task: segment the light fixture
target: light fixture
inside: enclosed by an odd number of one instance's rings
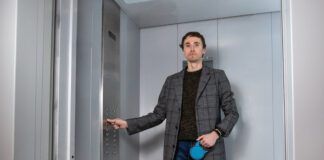
[[[127,4],[131,4],[144,2],[151,1],[153,0],[122,0]]]

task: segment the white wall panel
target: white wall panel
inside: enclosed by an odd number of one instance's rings
[[[284,91],[283,76],[284,72],[283,67],[283,58],[282,29],[282,25],[281,12],[271,13],[272,23],[272,50],[273,58],[272,62],[273,74],[273,93],[272,91],[273,97],[273,110],[274,136],[274,160],[281,160],[285,159],[285,147],[284,130],[285,132],[284,123]]]
[[[256,15],[254,16],[248,16],[225,19],[221,19],[219,22],[219,67],[225,70],[230,81],[234,92],[238,108],[240,114],[240,118],[230,137],[226,139],[228,159],[239,159],[243,160],[248,159],[273,159],[273,147],[272,98],[272,80],[271,25],[271,20],[269,15]]]
[[[157,103],[158,97],[167,76],[176,72],[177,72],[177,36],[177,25],[166,26],[153,28],[143,29],[141,30],[140,41],[140,110],[140,115],[144,115],[152,111]],[[162,124],[158,126],[140,133],[140,160],[162,160],[163,156],[163,145],[164,135],[165,121]]]
[[[1,130],[0,141],[0,160],[14,160],[14,124],[15,102],[15,70],[16,62],[15,64],[16,54],[16,46],[17,24],[17,0],[2,0],[0,6],[0,22],[1,26],[0,35],[0,71],[1,75],[0,82],[0,126]]]
[[[291,35],[286,42],[291,43],[291,55],[288,56],[292,58],[292,75],[293,81],[289,84],[293,85],[292,93],[293,91],[293,135],[288,135],[294,137],[294,152],[295,160],[306,160],[304,159],[320,160],[324,159],[324,140],[323,136],[324,132],[324,115],[323,117],[324,109],[323,105],[324,103],[324,70],[323,72],[324,65],[323,61],[324,57],[324,26],[323,11],[324,1],[320,0],[306,1],[308,0],[298,0],[294,1],[290,1],[289,9],[287,13],[291,21],[286,23],[290,24],[288,31],[291,31]],[[291,75],[286,75],[290,78]]]
[[[237,103],[238,109],[240,114],[240,118],[230,137],[226,139],[228,160],[237,159],[243,160],[254,159],[266,159],[271,160],[275,159],[275,143],[282,134],[274,133],[275,119],[277,115],[283,113],[274,113],[282,108],[282,101],[278,102],[274,102],[274,94],[281,94],[283,92],[273,87],[278,85],[282,86],[282,82],[278,76],[274,77],[274,75],[282,72],[282,68],[272,66],[279,63],[273,60],[281,61],[280,54],[273,54],[272,37],[272,19],[271,14],[259,14],[261,15],[245,16],[219,20],[219,55],[218,59],[219,64],[219,68],[224,69],[231,83]],[[276,132],[283,133],[281,129]],[[279,51],[277,49],[273,51]],[[279,109],[274,108],[279,107]]]

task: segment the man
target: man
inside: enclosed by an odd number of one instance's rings
[[[183,36],[181,46],[188,65],[185,69],[173,75],[167,77],[159,96],[158,103],[155,107],[153,112],[138,118],[123,120],[119,118],[113,119],[107,119],[106,123],[112,125],[115,129],[122,128],[126,128],[129,134],[134,134],[155,126],[161,123],[166,119],[166,124],[164,146],[164,151],[163,160],[184,160],[191,159],[188,152],[197,140],[208,152],[203,159],[208,160],[226,160],[224,141],[223,137],[228,136],[237,121],[239,116],[230,86],[229,82],[223,70],[214,69],[203,66],[203,57],[206,52],[206,46],[204,37],[199,32],[189,32]],[[221,120],[221,111],[223,111],[225,117]]]

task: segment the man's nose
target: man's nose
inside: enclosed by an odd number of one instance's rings
[[[193,51],[195,50],[195,46],[191,45],[193,46],[190,46],[190,50]]]

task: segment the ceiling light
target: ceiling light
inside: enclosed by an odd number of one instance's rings
[[[151,1],[153,0],[122,0],[127,4],[131,4],[144,2]]]

